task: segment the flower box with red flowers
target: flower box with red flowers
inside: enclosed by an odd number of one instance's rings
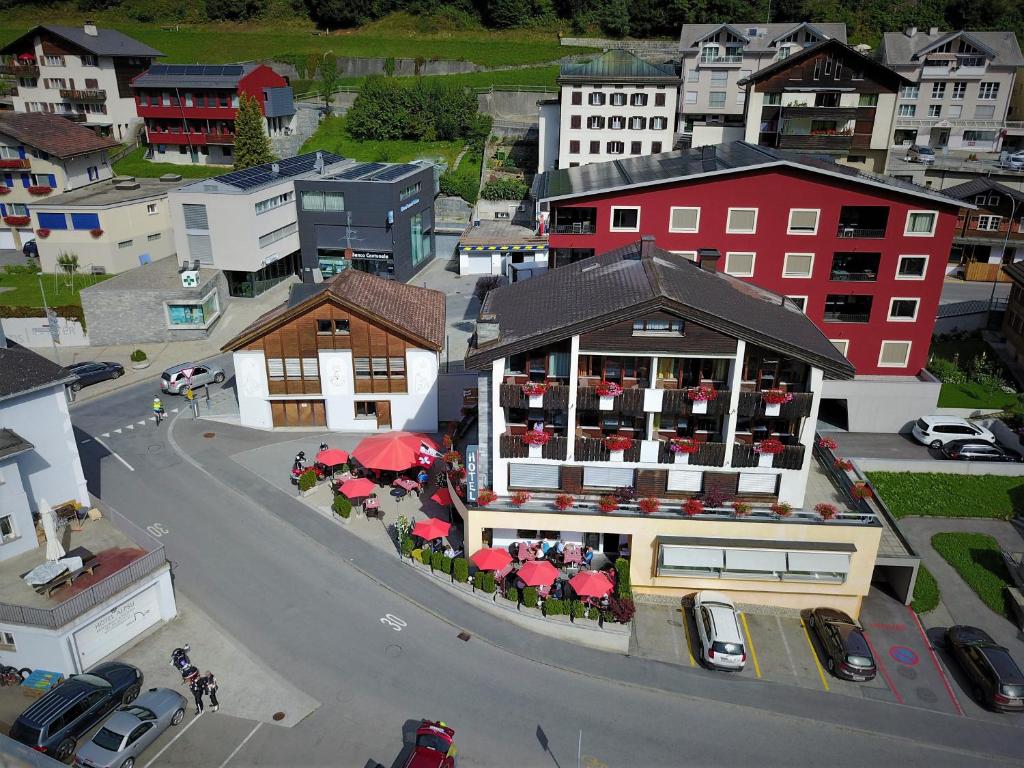
[[[675,454],[694,454],[700,450],[700,443],[692,438],[683,438],[681,439],[673,439],[669,441],[669,450]]]
[[[622,386],[614,382],[602,381],[595,386],[595,393],[600,397],[614,397],[622,395],[624,390]]]
[[[701,385],[696,387],[690,388],[687,392],[687,398],[693,402],[706,402],[715,400],[718,396],[718,392],[713,386],[707,385]]]
[[[558,494],[554,500],[554,506],[560,511],[565,511],[571,508],[575,503],[574,497],[568,494]]]
[[[639,510],[645,514],[656,514],[660,509],[661,504],[658,499],[652,497],[648,497],[639,500],[638,504]]]
[[[603,513],[610,513],[616,511],[619,507],[618,499],[612,495],[606,495],[600,497],[598,501],[598,508]]]
[[[836,458],[833,465],[835,469],[842,471],[849,471],[853,469],[853,464],[850,460],[843,458]]]
[[[838,449],[838,443],[834,439],[827,437],[823,437],[818,442],[818,446],[823,449],[834,450]]]
[[[604,442],[607,449],[613,453],[620,453],[625,451],[632,447],[634,441],[631,437],[624,435],[612,435],[605,438]]]
[[[520,508],[530,501],[531,495],[528,491],[515,491],[510,498],[511,503]]]
[[[97,238],[101,237],[104,233],[103,229],[98,228],[90,229],[90,234],[93,238]]]
[[[480,491],[477,497],[477,504],[480,506],[486,506],[497,500],[498,496],[491,490],[485,489]]]
[[[5,195],[10,194],[12,190],[11,189],[10,187],[0,185],[0,195]]]
[[[27,190],[30,195],[37,196],[44,196],[50,194],[53,190],[51,186],[34,185],[28,187]]]
[[[29,216],[11,215],[3,216],[4,223],[12,227],[20,227],[28,225],[31,220]]]
[[[13,158],[4,158],[0,160],[0,168],[21,169],[30,167],[30,163],[27,159]]]
[[[40,228],[36,230],[37,236],[44,239],[50,235],[51,231],[49,228]]]
[[[791,516],[793,511],[792,505],[786,502],[779,502],[772,504],[771,508],[773,513],[777,515],[778,517],[783,518]]]
[[[461,464],[462,457],[458,451],[451,450],[442,455],[442,460],[450,466]]]
[[[751,514],[752,510],[752,506],[749,502],[735,501],[731,503],[735,515],[739,517]]]
[[[830,520],[835,518],[838,514],[838,510],[836,506],[828,503],[820,503],[815,505],[814,509],[823,520]]]
[[[856,482],[851,489],[851,494],[855,499],[864,500],[872,498],[873,494],[870,488],[864,482]]]
[[[547,432],[532,430],[530,430],[523,434],[521,438],[523,443],[530,446],[544,446],[549,442],[551,435]]]
[[[521,388],[523,395],[529,398],[538,397],[542,397],[545,393],[547,389],[547,385],[542,383],[534,382],[527,382],[521,386]]]
[[[785,447],[781,441],[775,438],[767,438],[754,444],[753,450],[759,454],[764,454],[775,455],[783,452]]]
[[[792,402],[793,398],[793,394],[783,390],[777,389],[769,389],[761,393],[762,400],[767,404],[772,405],[780,405]]]
[[[691,517],[702,514],[704,510],[704,504],[700,499],[692,498],[686,501],[682,506],[683,513]]]

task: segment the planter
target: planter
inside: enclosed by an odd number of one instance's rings
[[[609,411],[613,410],[614,404],[614,396],[599,396],[599,410],[604,411]]]
[[[543,403],[544,395],[543,394],[539,395],[532,395],[528,397],[528,404],[530,408],[543,408]]]
[[[673,455],[673,463],[678,464],[685,465],[689,464],[690,458],[690,454],[683,452],[674,452]]]
[[[691,408],[693,414],[706,414],[708,409],[708,400],[696,400],[692,402],[692,410]]]
[[[765,408],[765,416],[779,416],[781,409],[781,404],[776,403],[774,404],[770,403],[766,403]]]
[[[304,498],[311,495],[319,490],[318,486],[315,486],[305,491],[300,491],[300,495]]]
[[[132,364],[132,368],[136,370],[142,370],[147,368],[151,365],[150,361],[146,360],[141,362]]]
[[[774,454],[766,453],[759,453],[758,456],[758,467],[764,467],[769,468],[773,466]]]
[[[621,451],[610,451],[609,453],[610,461],[615,462],[624,462],[624,451],[620,450]]]
[[[542,458],[543,449],[543,445],[528,445],[528,454],[529,458]]]

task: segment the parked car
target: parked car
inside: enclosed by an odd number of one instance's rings
[[[701,661],[712,667],[732,671],[739,671],[743,669],[746,660],[745,647],[737,613],[732,600],[722,593],[711,591],[701,591],[695,597],[694,606],[695,618],[701,646]]]
[[[82,387],[108,380],[116,379],[124,374],[124,368],[121,364],[114,362],[80,362],[67,366],[68,371],[76,376],[76,380],[69,385],[73,391],[80,391]]]
[[[11,738],[63,762],[72,755],[80,738],[95,725],[115,706],[129,704],[137,698],[143,683],[143,673],[137,667],[121,662],[104,662],[89,669],[86,673],[72,676],[29,706],[15,721],[9,732]]]
[[[1024,460],[1020,453],[1004,448],[1000,445],[986,442],[982,440],[972,439],[968,440],[955,440],[947,443],[939,450],[945,458],[954,460],[1004,462],[1020,462]]]
[[[25,242],[22,247],[22,253],[27,258],[38,258],[39,255],[38,250],[38,245],[34,239]]]
[[[808,618],[808,624],[818,638],[824,650],[826,666],[831,674],[843,679],[859,682],[873,680],[876,674],[876,668],[872,653],[862,628],[857,621],[842,611],[830,608],[817,608],[812,610]]]
[[[1017,152],[1004,155],[1000,160],[1000,166],[1004,168],[1017,171],[1024,170],[1024,151]]]
[[[996,443],[995,435],[986,428],[966,419],[957,416],[935,415],[920,417],[912,429],[913,436],[921,443],[935,449],[939,448],[949,442],[963,440],[973,440]]]
[[[912,145],[906,153],[905,160],[909,162],[916,162],[928,165],[935,163],[935,154],[933,149],[927,146],[921,145]]]
[[[161,389],[164,393],[173,394],[183,394],[190,384],[193,388],[212,383],[222,384],[226,377],[224,370],[218,366],[207,364],[184,363],[171,367],[164,371],[161,377]]]
[[[187,706],[185,697],[170,688],[152,688],[127,706],[123,706],[111,715],[93,736],[76,754],[73,765],[77,768],[132,768],[136,759],[149,746],[168,728],[180,724],[184,718]]]
[[[412,753],[406,762],[404,768],[455,768],[456,764],[457,749],[453,740],[455,731],[444,723],[439,721],[422,720],[417,730],[415,741]]]
[[[945,637],[948,649],[969,678],[974,696],[981,705],[998,711],[1009,712],[1024,712],[1024,675],[1006,648],[999,645],[983,630],[965,625],[958,625],[948,628]]]

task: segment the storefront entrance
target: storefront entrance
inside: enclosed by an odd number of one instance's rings
[[[271,401],[273,423],[274,427],[300,427],[327,426],[325,403],[321,400],[281,400],[279,401]]]

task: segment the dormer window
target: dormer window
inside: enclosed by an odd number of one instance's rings
[[[667,319],[646,318],[634,320],[633,325],[633,335],[682,335],[684,326],[683,321],[677,318]]]

